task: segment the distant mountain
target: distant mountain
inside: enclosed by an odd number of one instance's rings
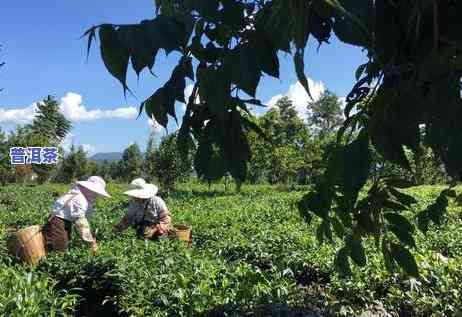
[[[97,162],[101,162],[101,163],[106,160],[107,161],[109,162],[118,161],[122,159],[122,153],[120,152],[111,152],[107,153],[97,153],[90,157],[89,160]]]

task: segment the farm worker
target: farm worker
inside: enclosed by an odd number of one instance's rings
[[[85,181],[77,181],[75,185],[64,195],[58,198],[54,203],[51,215],[46,226],[46,238],[48,250],[53,251],[63,252],[67,250],[70,241],[72,225],[74,225],[77,232],[82,240],[90,245],[93,253],[97,253],[98,249],[97,243],[91,232],[88,220],[91,217],[93,206],[97,196],[110,197],[106,190],[106,184],[102,177],[96,176],[92,176]]]
[[[136,228],[139,235],[147,239],[165,237],[171,229],[171,215],[163,199],[157,196],[158,189],[156,185],[150,184],[141,178],[134,179],[130,185],[131,189],[123,193],[133,198],[132,199],[128,207],[127,213],[116,226],[117,230],[122,231],[131,226]]]

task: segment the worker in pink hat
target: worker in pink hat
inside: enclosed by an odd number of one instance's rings
[[[81,239],[90,246],[95,255],[98,250],[98,246],[96,240],[93,236],[90,229],[89,220],[91,217],[96,196],[111,197],[106,191],[106,182],[100,176],[92,176],[85,181],[78,181],[67,193],[56,200],[53,206],[52,213],[45,227],[45,234],[48,251],[54,251],[63,252],[67,250],[70,241],[72,225],[75,225],[75,228]]]

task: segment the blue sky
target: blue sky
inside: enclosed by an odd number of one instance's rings
[[[2,31],[0,60],[7,62],[0,70],[0,86],[5,89],[0,95],[0,127],[10,132],[17,124],[27,122],[33,114],[32,104],[52,94],[61,102],[64,114],[73,121],[72,137],[66,141],[84,145],[90,153],[99,152],[121,151],[132,142],[137,142],[143,149],[151,128],[145,115],[136,120],[134,114],[140,103],[167,80],[178,56],[173,53],[167,58],[161,52],[154,68],[155,78],[147,72],[143,73],[138,81],[133,71],[129,72],[128,83],[137,98],[128,94],[125,98],[120,84],[107,73],[99,54],[99,47],[93,46],[87,64],[86,55],[86,41],[78,38],[90,27],[104,22],[121,23],[135,23],[154,16],[153,0],[137,0],[135,5],[131,2],[119,0],[44,1],[2,0],[0,27]],[[305,57],[305,73],[312,79],[314,95],[318,95],[326,86],[340,96],[345,96],[354,82],[354,70],[367,59],[357,47],[348,46],[333,38],[331,45],[323,45],[317,52],[317,43],[311,39]],[[307,98],[297,81],[293,68],[291,56],[281,55],[280,79],[264,77],[260,83],[257,96],[264,102],[272,103],[283,94],[291,97],[302,115]],[[176,129],[173,120],[168,131]],[[155,128],[156,133],[165,133]],[[178,109],[181,113],[182,108],[179,104]]]

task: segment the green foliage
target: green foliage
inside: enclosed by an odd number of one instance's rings
[[[56,180],[65,183],[70,183],[79,180],[83,179],[90,174],[92,174],[89,169],[89,162],[85,151],[81,145],[76,152],[75,146],[72,144],[70,149],[66,156],[62,159],[56,176]]]
[[[19,268],[2,266],[0,270],[0,286],[2,290],[0,293],[0,314],[4,316],[18,317],[25,316],[72,316],[73,308],[77,301],[76,296],[54,290],[54,282],[44,274],[33,272],[27,272]]]
[[[177,134],[172,134],[162,139],[158,149],[155,153],[154,158],[154,176],[159,180],[162,187],[162,190],[168,192],[173,189],[175,183],[185,179],[191,174],[192,168],[192,158],[191,154],[187,155],[185,159],[181,158],[178,152],[177,141]]]
[[[25,136],[28,146],[52,146],[59,147],[62,141],[72,128],[71,122],[60,112],[58,103],[52,96],[48,96],[43,102],[37,104],[37,114],[32,123],[27,126],[29,136]],[[56,170],[56,166],[34,165],[31,167],[38,176],[38,182],[42,183],[48,180]]]
[[[169,81],[142,104],[149,115],[166,127],[169,115],[174,117],[174,103],[178,100],[178,87],[184,87],[185,78],[194,72],[189,66],[191,58],[196,61],[194,93],[187,104],[185,117],[182,123],[181,145],[193,137],[199,144],[198,174],[210,176],[217,171],[203,167],[222,159],[225,170],[241,183],[247,175],[247,163],[252,158],[247,139],[241,127],[245,119],[236,109],[246,109],[244,104],[261,104],[258,100],[242,100],[240,92],[254,97],[263,72],[278,77],[278,51],[292,53],[297,77],[309,94],[308,82],[304,70],[304,51],[310,34],[321,44],[328,42],[333,33],[343,42],[360,47],[367,51],[368,63],[359,66],[356,72],[357,82],[346,99],[345,124],[339,132],[338,147],[345,147],[344,132],[362,130],[360,138],[367,139],[383,158],[406,169],[412,168],[403,148],[407,147],[417,154],[422,142],[419,126],[425,124],[425,142],[442,161],[449,176],[458,181],[462,173],[462,142],[460,80],[462,74],[460,29],[461,23],[458,13],[462,8],[461,1],[369,1],[323,0],[318,1],[280,0],[251,2],[243,1],[180,1],[155,1],[157,15],[154,19],[128,26],[101,25],[87,31],[90,43],[99,28],[103,59],[109,72],[126,87],[125,80],[129,57],[136,72],[145,67],[152,67],[158,49],[163,49],[168,53],[175,50],[182,56]],[[357,194],[365,182],[364,171],[371,166],[369,159],[361,160],[358,156],[362,151],[354,149],[359,172],[357,176],[345,174],[343,164],[329,164],[323,189],[330,186],[331,200],[339,201],[342,212],[352,217],[356,214]],[[329,221],[324,219],[320,237],[328,233]],[[382,206],[373,205],[384,198],[371,197],[372,209],[380,210]],[[203,143],[213,143],[221,154],[215,155],[212,147]],[[401,209],[400,204],[386,200],[387,205]],[[346,147],[356,147],[355,142],[348,141]],[[140,61],[140,52],[147,58]],[[353,188],[346,188],[346,184],[353,184]],[[386,235],[386,229],[377,235]],[[397,261],[402,265],[410,261]],[[355,108],[358,113],[350,115]]]
[[[34,119],[31,126],[31,132],[45,136],[50,145],[58,146],[72,128],[71,122],[67,119],[64,116],[59,110],[59,104],[52,96],[48,96],[43,102],[37,104],[37,114]]]
[[[322,150],[317,139],[311,136],[308,128],[301,118],[297,114],[295,108],[289,98],[283,97],[277,101],[276,106],[254,121],[261,129],[265,138],[263,138],[256,132],[251,132],[247,135],[252,153],[255,153],[249,162],[248,175],[249,180],[254,183],[256,182],[267,181],[271,183],[299,183],[306,184],[319,172],[319,168],[315,164],[321,160],[321,154]]]
[[[58,147],[61,154],[62,150],[59,145],[72,128],[71,122],[65,118],[59,109],[59,104],[52,96],[48,96],[44,101],[37,103],[37,114],[31,124],[16,127],[15,131],[11,131],[6,144],[6,151],[2,153],[2,160],[5,164],[7,158],[9,163],[9,154],[8,149],[11,147],[50,147],[48,146]],[[43,183],[50,179],[56,171],[56,165],[32,165],[32,170],[37,174],[39,183]],[[11,181],[17,180],[10,166],[10,172],[6,171],[3,179]],[[0,139],[0,148],[2,142]]]
[[[341,108],[341,103],[338,97],[333,93],[326,89],[317,101],[309,103],[307,107],[308,113],[308,125],[316,132],[322,137],[329,135],[337,131],[337,130],[343,123],[343,118]]]
[[[173,214],[174,223],[186,223],[193,229],[193,248],[187,248],[173,238],[156,242],[137,239],[133,228],[121,234],[111,228],[126,211],[128,198],[121,195],[126,186],[109,184],[112,200],[97,200],[91,226],[100,244],[100,256],[94,257],[75,235],[67,255],[51,254],[35,268],[14,263],[7,254],[5,244],[0,244],[0,314],[15,316],[68,316],[85,314],[147,316],[182,316],[251,315],[268,316],[293,314],[312,315],[316,309],[321,315],[356,316],[367,310],[380,307],[390,315],[428,316],[432,314],[444,316],[454,316],[459,305],[462,255],[462,225],[457,206],[452,202],[448,202],[448,216],[437,229],[432,223],[426,233],[416,232],[415,239],[419,248],[410,250],[416,261],[393,235],[384,240],[383,246],[393,266],[411,268],[406,272],[412,276],[415,262],[419,269],[419,277],[409,278],[406,274],[386,272],[381,255],[373,252],[376,242],[374,237],[349,236],[346,244],[333,260],[336,249],[331,245],[318,246],[315,236],[319,221],[305,224],[293,208],[303,193],[299,191],[282,192],[271,186],[243,186],[241,193],[232,194],[198,184],[179,184],[166,201]],[[15,186],[0,187],[0,240],[6,239],[5,225],[16,223],[21,227],[44,222],[54,199],[69,188],[63,185]],[[410,222],[421,211],[427,208],[443,188],[427,186],[400,190],[401,194],[417,196],[419,201],[400,213],[386,211],[384,218],[389,226],[402,221],[401,215]],[[348,279],[333,273],[334,262],[350,273]],[[362,261],[367,258],[368,266],[360,267],[351,264]],[[342,243],[334,235],[335,242]]]
[[[142,176],[143,158],[139,147],[136,142],[126,148],[123,153],[122,159],[119,163],[120,167],[119,168],[119,173],[116,178],[129,182],[134,179]]]
[[[145,177],[148,182],[152,181],[155,174],[156,168],[156,150],[154,142],[155,142],[154,135],[151,133],[148,139],[148,142],[146,147],[146,151],[144,156],[143,169]]]
[[[398,165],[386,161],[375,151],[373,151],[373,159],[376,167],[371,171],[373,177],[400,175],[402,178],[415,185],[432,184],[440,184],[449,183],[450,179],[446,172],[441,160],[428,145],[422,144],[415,153],[407,148],[404,149],[405,155],[409,163],[409,170]],[[425,138],[425,134],[421,133],[421,138]]]

